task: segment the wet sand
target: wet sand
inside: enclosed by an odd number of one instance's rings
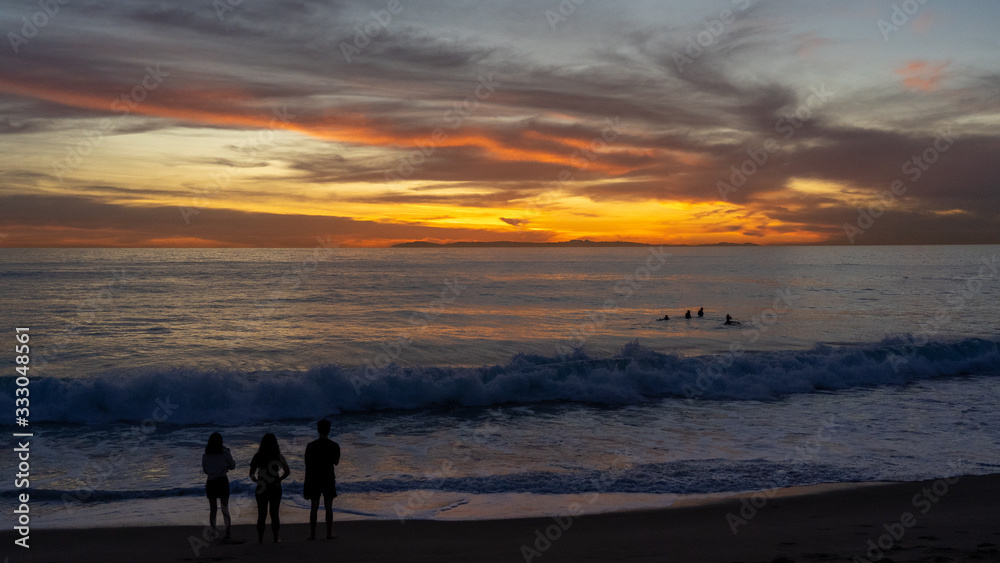
[[[282,544],[272,544],[268,529],[264,544],[258,544],[252,526],[235,526],[233,537],[246,543],[213,546],[202,543],[202,526],[38,530],[30,533],[30,550],[15,546],[16,532],[4,531],[1,535],[10,562],[111,562],[150,563],[184,561],[249,561],[253,562],[358,561],[466,562],[485,561],[577,562],[582,561],[666,561],[714,563],[862,561],[907,562],[1000,561],[1000,474],[911,483],[871,484],[841,487],[762,493],[697,505],[654,510],[556,518],[454,522],[428,521],[355,521],[335,523],[336,540],[307,541],[308,527],[299,523],[282,526]]]

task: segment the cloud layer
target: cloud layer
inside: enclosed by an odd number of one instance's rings
[[[12,2],[1,8],[0,30],[8,31],[0,62],[0,137],[3,141],[0,225],[4,245],[165,246],[310,246],[314,237],[330,235],[347,245],[383,245],[402,240],[496,240],[631,239],[649,242],[868,243],[1000,243],[1000,74],[994,34],[984,22],[996,21],[1000,8],[988,2],[967,2],[961,7],[925,6],[901,25],[888,5],[756,2],[639,2],[615,8],[585,2],[571,11],[557,2],[349,1],[216,2],[193,5],[137,0],[93,0],[63,3]]]

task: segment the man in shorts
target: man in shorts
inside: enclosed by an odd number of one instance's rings
[[[321,495],[323,499],[326,516],[326,523],[327,539],[333,539],[332,530],[333,517],[332,512],[332,499],[337,496],[334,466],[340,463],[340,448],[338,444],[328,438],[331,426],[330,420],[322,419],[317,424],[319,438],[306,446],[305,457],[304,498],[311,500],[310,519],[310,540],[314,540],[316,535],[317,514]]]

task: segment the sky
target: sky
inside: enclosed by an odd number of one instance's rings
[[[342,246],[383,247],[397,242],[622,240],[661,244],[1000,244],[1000,4],[994,0],[939,1],[599,0],[326,0],[5,0],[0,15],[0,246],[133,247],[315,247],[319,238]]]

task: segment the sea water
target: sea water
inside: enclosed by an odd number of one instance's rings
[[[318,244],[316,249],[0,249],[0,350],[0,400],[6,433],[32,431],[30,487],[34,526],[202,523],[207,515],[200,458],[209,433],[221,431],[239,466],[230,475],[237,523],[256,517],[247,466],[263,433],[275,432],[292,469],[284,494],[284,520],[303,521],[307,504],[301,497],[302,454],[318,418],[329,417],[344,455],[338,470],[337,518],[475,518],[565,514],[572,502],[591,512],[669,505],[679,500],[789,486],[993,473],[999,465],[996,376],[1000,374],[1000,322],[997,303],[999,247],[709,247],[473,249],[340,249]],[[15,328],[30,334],[30,426],[15,426]],[[0,466],[6,476],[17,473],[15,456],[8,454]],[[1,494],[14,498],[12,478]],[[728,313],[740,324],[723,324]]]

